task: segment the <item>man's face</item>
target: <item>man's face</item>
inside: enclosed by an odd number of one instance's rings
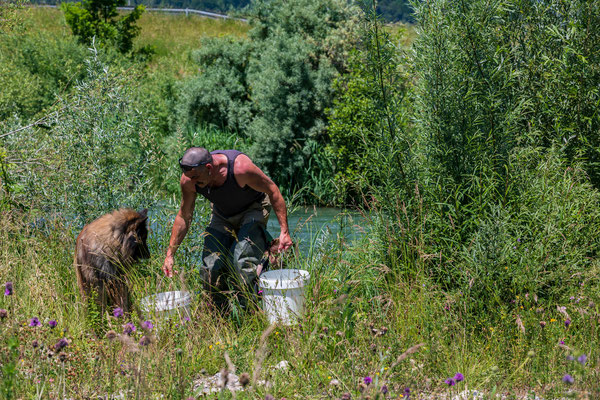
[[[186,177],[188,178],[196,185],[203,188],[209,183],[211,165],[205,165],[207,166],[191,169],[193,170],[183,172]]]

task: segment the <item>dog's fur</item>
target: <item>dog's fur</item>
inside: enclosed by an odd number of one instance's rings
[[[126,269],[139,260],[150,257],[147,245],[147,210],[137,212],[131,209],[120,209],[99,218],[85,226],[77,238],[74,264],[76,272],[78,286],[85,301],[90,297],[92,290],[96,295],[96,301],[104,314],[107,305],[121,307],[126,314],[131,310],[128,288],[124,273]]]

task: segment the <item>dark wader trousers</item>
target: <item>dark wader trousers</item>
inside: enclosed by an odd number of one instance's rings
[[[261,261],[267,248],[268,240],[266,226],[271,209],[270,199],[266,195],[264,200],[251,204],[246,211],[228,218],[217,213],[213,207],[210,223],[206,229],[202,257],[201,275],[203,280],[204,288],[211,296],[216,305],[221,309],[227,302],[227,298],[223,292],[229,290],[242,293],[240,300],[243,304],[247,301],[247,297],[255,295],[255,284],[257,280],[257,267]]]

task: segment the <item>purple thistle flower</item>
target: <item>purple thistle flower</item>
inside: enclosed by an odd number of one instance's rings
[[[69,343],[66,338],[61,338],[54,346],[54,348],[55,352],[59,352],[61,350],[65,347],[69,345]]]
[[[585,364],[587,360],[587,356],[584,354],[583,354],[577,358],[577,360],[580,364],[584,365]]]
[[[32,327],[36,327],[42,325],[37,317],[34,317],[30,319],[29,326]]]
[[[370,376],[366,376],[365,378],[364,376],[364,382],[366,385],[370,385],[372,382],[372,378]]]
[[[455,386],[456,384],[455,380],[453,378],[449,378],[444,381],[447,385],[451,386]]]
[[[5,296],[9,296],[13,294],[13,283],[10,281],[9,281],[5,283],[5,290],[4,294]]]
[[[558,342],[562,345],[566,345],[565,344],[564,340],[560,340],[560,342]]]
[[[0,309],[0,319],[2,319],[7,318],[8,314],[8,311],[5,309]]]
[[[566,325],[564,326],[568,328],[571,323],[571,320],[570,319],[566,319],[564,323]]]
[[[51,327],[49,328],[55,328],[57,325],[57,321],[55,320],[51,320],[47,322],[49,323],[47,324]]]
[[[385,395],[386,394],[388,393],[388,389],[387,385],[383,385],[381,388],[381,393]]]
[[[124,330],[123,331],[124,334],[131,335],[136,329],[135,325],[132,323],[130,322],[123,325]]]
[[[571,375],[567,374],[565,374],[562,379],[563,382],[569,384],[570,384],[574,383],[574,379]]]
[[[121,318],[123,316],[123,312],[122,308],[118,307],[117,307],[113,310],[113,314],[115,318]]]
[[[147,331],[152,330],[154,326],[152,322],[149,320],[141,323],[141,325],[142,329],[147,330]]]
[[[464,380],[464,375],[460,373],[456,373],[453,379],[457,382],[460,382]]]
[[[567,355],[566,358],[567,361],[572,361],[574,360],[574,356],[572,355]]]

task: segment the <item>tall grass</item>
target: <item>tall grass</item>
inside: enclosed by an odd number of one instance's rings
[[[340,398],[346,391],[359,398],[374,395],[384,386],[395,399],[408,387],[415,398],[430,395],[439,399],[469,387],[491,394],[494,390],[521,395],[529,390],[549,396],[565,394],[571,388],[597,395],[598,369],[598,324],[597,295],[585,286],[572,289],[573,301],[565,306],[571,323],[566,327],[564,313],[548,305],[537,303],[534,295],[516,298],[511,307],[499,310],[500,321],[472,320],[466,308],[471,300],[458,293],[450,295],[429,279],[422,261],[417,262],[411,275],[401,274],[403,264],[379,264],[378,243],[365,237],[357,247],[343,242],[313,242],[310,259],[302,255],[287,258],[287,266],[309,270],[312,279],[306,290],[306,310],[300,324],[288,327],[280,326],[271,329],[262,350],[259,336],[269,327],[263,313],[247,312],[235,317],[218,314],[200,293],[193,302],[190,322],[183,319],[166,320],[150,316],[132,316],[137,331],[130,335],[122,333],[126,320],[107,315],[108,327],[118,333],[115,341],[96,334],[77,291],[72,259],[76,231],[58,220],[41,228],[15,213],[2,213],[0,237],[1,282],[13,281],[13,295],[0,297],[0,308],[7,309],[8,317],[0,320],[2,365],[15,360],[17,385],[12,387],[14,397],[81,397],[116,393],[139,398],[198,396],[198,384],[227,366],[226,353],[238,374],[252,373],[263,359],[257,375],[258,383],[235,395],[239,398],[262,398],[268,393],[279,397]],[[178,261],[179,277],[167,280],[160,271],[168,230],[152,229],[149,241],[153,256],[128,274],[135,303],[154,292],[199,287],[194,259]],[[151,215],[151,226],[167,226],[173,214],[167,212]],[[460,371],[467,378],[457,387],[448,387],[443,381]],[[181,249],[194,254],[199,243],[189,237]],[[577,378],[572,387],[564,386],[560,380],[566,372]],[[565,359],[567,355],[588,355],[585,365]],[[61,351],[52,351],[52,346],[65,336],[69,344]],[[18,342],[18,357],[6,351],[12,339]],[[144,332],[139,322],[150,319],[156,328]],[[283,359],[289,362],[288,370],[275,368]],[[28,326],[34,316],[43,323],[39,327]],[[407,349],[424,342],[413,354],[404,354]],[[232,398],[232,394],[225,389],[218,398]],[[143,335],[150,339],[148,346],[139,344]],[[57,328],[49,328],[48,320],[58,320]],[[11,377],[4,372],[0,377],[4,383]],[[199,218],[196,230],[207,221]],[[372,377],[372,383],[365,385],[365,377]],[[373,220],[376,229],[386,228]]]

